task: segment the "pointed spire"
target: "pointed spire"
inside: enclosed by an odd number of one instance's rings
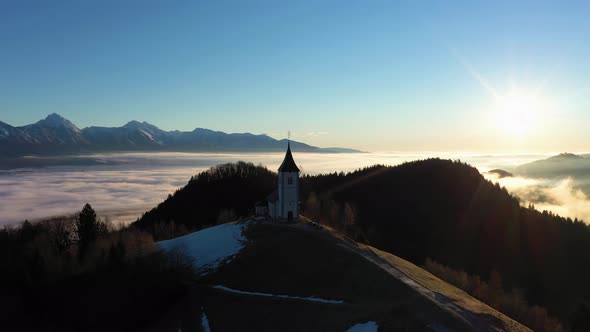
[[[288,140],[288,146],[286,154],[284,159],[278,170],[280,172],[298,172],[300,171],[295,162],[294,161],[291,151],[290,146],[290,140]]]

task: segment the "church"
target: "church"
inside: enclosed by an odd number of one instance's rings
[[[290,142],[288,142],[287,151],[285,156],[278,170],[278,188],[269,195],[265,201],[258,202],[256,205],[256,215],[260,217],[264,216],[275,222],[296,222],[299,218],[299,175],[300,171],[293,158],[290,146]]]

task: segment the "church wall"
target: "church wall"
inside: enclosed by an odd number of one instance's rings
[[[269,202],[268,204],[269,212],[268,210],[270,218],[275,219],[277,216],[277,208],[275,204],[275,202]]]
[[[293,212],[293,219],[298,219],[299,215],[299,172],[279,172],[279,203],[280,201],[279,211],[278,211],[281,218],[287,219],[289,210]],[[291,184],[289,184],[289,176],[292,180]]]

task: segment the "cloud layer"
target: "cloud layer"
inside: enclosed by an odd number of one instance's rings
[[[273,170],[277,169],[283,157],[282,153],[241,154],[147,153],[85,155],[105,163],[101,166],[54,166],[41,168],[0,171],[0,224],[9,224],[51,216],[75,213],[88,201],[102,216],[107,216],[115,222],[130,222],[165,199],[168,194],[185,185],[192,176],[214,165],[241,160],[266,165]],[[483,155],[427,153],[315,154],[311,153],[297,153],[295,159],[304,173],[314,174],[338,171],[350,171],[366,166],[377,164],[395,165],[407,161],[437,156],[443,158],[463,160],[479,168],[482,172],[495,168],[510,169],[520,164],[546,157],[542,155]],[[521,178],[491,179],[499,182],[526,201],[534,203],[539,209],[547,209],[562,215],[590,220],[590,202],[585,194],[575,188],[576,182],[570,179],[555,181]]]
[[[537,210],[544,210],[551,211],[561,216],[580,219],[590,223],[590,199],[579,187],[580,183],[572,178],[568,178],[555,180],[545,179],[536,179],[521,177],[517,177],[499,178],[495,175],[491,175],[487,174],[486,177],[493,182],[497,182],[508,189],[508,191],[522,199],[525,205],[533,204]]]
[[[80,210],[85,203],[89,202],[99,211],[110,210],[114,216],[125,215],[122,211],[147,209],[162,201],[168,194],[184,184],[198,170],[174,168],[176,169],[124,170],[102,170],[98,169],[86,170],[52,170],[17,172],[12,176],[0,176],[1,197],[0,210],[1,222],[7,223],[69,213]],[[130,218],[128,214],[123,219]]]

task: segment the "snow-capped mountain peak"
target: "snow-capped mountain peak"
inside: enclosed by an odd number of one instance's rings
[[[71,122],[58,114],[52,113],[45,118],[33,124],[17,127],[13,127],[0,121],[0,155],[11,155],[69,153],[81,153],[101,151],[189,151],[197,152],[204,151],[284,151],[287,140],[276,140],[266,135],[256,135],[248,133],[237,133],[229,134],[224,132],[201,128],[190,131],[165,131],[147,122],[131,121],[121,127],[100,127],[92,126],[80,129]],[[297,151],[316,152],[322,152],[322,149],[299,142],[291,141],[291,147]],[[346,152],[359,152],[352,150],[346,150]]]
[[[35,125],[51,128],[63,128],[71,130],[75,132],[80,132],[80,129],[71,122],[65,118],[56,113],[51,113],[53,114],[48,115],[45,119],[38,121]],[[33,126],[32,124],[28,126]]]
[[[0,121],[0,138],[4,138],[10,135],[10,133],[14,128],[11,126],[5,123]]]

